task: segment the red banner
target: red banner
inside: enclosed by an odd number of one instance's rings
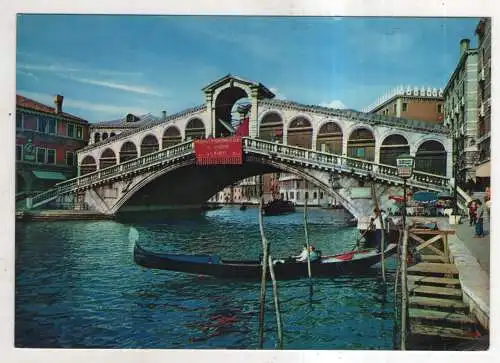
[[[241,165],[243,161],[242,144],[242,137],[228,137],[226,138],[214,138],[202,140],[195,140],[194,149],[195,147],[196,165],[221,165],[225,164],[236,165]]]

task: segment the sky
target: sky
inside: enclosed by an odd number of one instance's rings
[[[302,103],[360,110],[391,89],[400,85],[443,87],[458,63],[460,39],[470,38],[472,47],[476,46],[474,31],[479,18],[331,17],[166,16],[88,15],[29,15],[17,15],[16,90],[18,94],[52,106],[55,94],[64,94],[63,110],[93,122],[117,119],[129,113],[141,114],[150,112],[159,116],[164,109],[170,114],[204,103],[203,87],[228,73],[263,84],[274,92],[278,98]]]

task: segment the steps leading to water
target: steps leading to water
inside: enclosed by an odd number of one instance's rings
[[[408,296],[410,331],[411,337],[417,341],[422,337],[435,337],[461,340],[466,339],[475,339],[477,335],[477,323],[473,317],[469,316],[467,306],[463,301],[463,294],[460,283],[458,270],[454,264],[446,263],[441,256],[424,255],[421,262],[408,268]]]

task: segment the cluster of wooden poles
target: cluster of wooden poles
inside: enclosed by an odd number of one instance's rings
[[[263,198],[261,197],[259,212],[259,221],[260,233],[262,242],[263,256],[260,298],[259,325],[259,348],[263,350],[264,340],[264,317],[267,275],[267,270],[269,267],[269,272],[272,282],[273,295],[277,326],[277,340],[276,349],[283,349],[283,323],[281,314],[278,288],[274,272],[272,256],[270,252],[270,244],[264,234],[262,206],[263,208]],[[400,234],[398,245],[403,245],[403,250],[400,255],[398,246],[398,255],[402,256],[395,276],[395,291],[394,296],[396,302],[398,289],[398,277],[401,272],[402,307],[401,318],[401,328],[400,349],[405,351],[406,343],[406,306],[407,302],[406,287],[406,282],[407,230]],[[381,233],[381,273],[383,282],[386,282],[384,253],[385,247],[385,233]],[[307,212],[307,198],[304,205],[304,223],[305,243],[309,255],[310,248],[308,235]],[[307,266],[310,290],[310,298],[313,294],[312,275],[310,259],[308,255],[307,262]],[[360,245],[360,241],[370,229],[374,221],[370,221],[370,223],[366,230],[357,240],[353,249],[359,249]],[[380,211],[374,187],[372,185],[372,195],[376,209]],[[383,215],[379,211],[378,216],[381,226],[384,226]],[[396,320],[398,314],[397,309],[395,309]],[[403,236],[403,241],[400,240]]]

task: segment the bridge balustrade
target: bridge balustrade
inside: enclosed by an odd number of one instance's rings
[[[367,174],[388,176],[395,181],[401,182],[397,175],[397,168],[389,165],[377,164],[370,161],[317,151],[307,149],[295,146],[290,146],[268,141],[245,137],[243,140],[244,152],[252,151],[263,152],[271,156],[287,157],[299,161],[320,166],[335,167],[349,171],[354,169]],[[32,198],[32,205],[41,204],[60,195],[71,192],[77,189],[87,187],[103,179],[119,176],[132,170],[138,171],[180,156],[190,154],[194,151],[193,142],[188,141],[159,151],[96,171],[58,184],[53,189],[37,195]],[[413,177],[408,182],[426,186],[430,185],[442,188],[446,188],[448,181],[446,177],[418,171],[414,171]]]

